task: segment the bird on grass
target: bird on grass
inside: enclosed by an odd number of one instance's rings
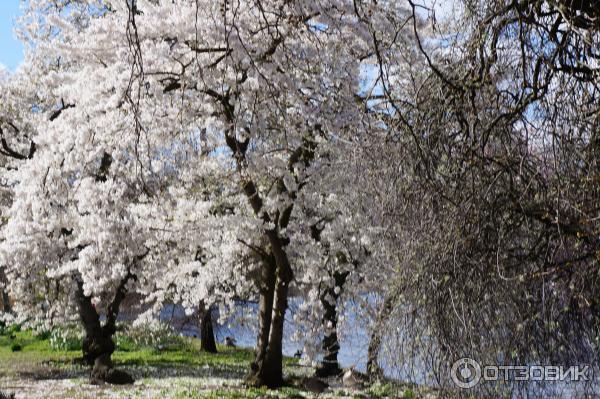
[[[355,366],[352,366],[345,372],[342,378],[342,382],[345,387],[352,389],[362,389],[364,385],[363,377],[355,370]]]

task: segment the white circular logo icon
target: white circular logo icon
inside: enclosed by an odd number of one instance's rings
[[[461,358],[452,365],[451,372],[451,378],[455,385],[461,388],[466,389],[472,388],[478,384],[482,376],[480,364],[471,358]]]

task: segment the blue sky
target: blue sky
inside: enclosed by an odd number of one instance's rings
[[[13,31],[13,26],[15,18],[20,12],[19,7],[20,0],[0,0],[0,64],[1,64],[14,71],[18,66],[23,58],[23,48],[19,41],[15,39]]]

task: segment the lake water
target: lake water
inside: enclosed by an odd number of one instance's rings
[[[340,334],[340,351],[338,357],[340,364],[343,368],[354,367],[360,371],[365,371],[370,333],[368,329],[369,322],[357,316],[360,312],[356,311],[355,305],[347,304],[344,315],[345,319]],[[224,323],[218,323],[215,316],[214,330],[217,341],[223,343],[227,336],[234,337],[239,347],[253,348],[256,343],[257,319],[258,305],[250,303],[239,303],[235,310],[234,315],[226,319]],[[535,385],[521,387],[521,391],[513,393],[512,398],[544,397],[553,398],[600,398],[600,374],[599,370],[594,370],[592,381],[582,385],[578,384],[547,383],[545,388]],[[437,385],[425,368],[423,364],[415,363],[408,369],[385,357],[379,361],[385,374],[393,378],[433,386]],[[294,332],[303,330],[303,326],[296,324],[293,316],[302,300],[292,297],[287,313],[284,327],[283,350],[285,356],[292,356],[303,347],[304,343],[292,339]],[[164,308],[160,316],[163,321],[181,320],[186,317],[183,308],[171,305]],[[189,336],[200,336],[198,325],[188,323],[178,324],[179,333]],[[388,327],[387,332],[393,334],[394,330]],[[530,390],[536,391],[536,395],[528,394]],[[540,390],[546,393],[540,396]]]
[[[223,343],[226,336],[234,337],[238,346],[252,348],[256,345],[257,333],[258,305],[253,303],[240,303],[234,314],[223,323],[218,323],[215,316],[214,329],[217,341]],[[347,312],[345,323],[353,328],[346,328],[340,335],[340,350],[338,359],[342,367],[355,367],[363,372],[366,368],[367,353],[369,341],[369,333],[363,325],[357,321],[354,312]],[[292,340],[293,333],[303,328],[294,321],[294,315],[300,301],[292,298],[286,316],[284,327],[283,350],[285,356],[292,356],[299,350],[303,349],[304,343]],[[185,313],[182,307],[170,305],[165,307],[161,313],[161,320],[166,322],[174,320],[185,320]],[[187,336],[200,336],[199,325],[187,323],[180,324],[176,323],[170,323],[176,325],[180,333]]]

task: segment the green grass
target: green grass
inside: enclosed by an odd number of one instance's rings
[[[30,331],[17,331],[0,336],[0,377],[5,376],[13,377],[25,375],[26,376],[33,376],[50,377],[68,370],[83,369],[76,364],[76,359],[81,356],[81,351],[55,351],[50,347],[48,339],[39,339],[33,335]],[[13,350],[16,344],[22,349],[18,351]]]
[[[15,360],[24,356],[33,360],[40,360],[73,359],[81,355],[81,351],[56,351],[51,348],[48,339],[43,337],[39,338],[33,335],[32,331],[16,331],[18,332],[8,333],[4,335],[0,335],[0,360],[5,366],[8,361]],[[13,353],[10,348],[15,345],[20,345],[22,349],[18,354]]]
[[[156,368],[177,370],[178,369],[190,370],[201,369],[209,369],[215,374],[221,374],[232,373],[242,375],[245,373],[252,358],[252,351],[244,349],[236,349],[220,347],[218,354],[209,354],[201,351],[192,344],[184,348],[159,351],[153,348],[142,348],[135,350],[121,351],[117,350],[113,355],[113,360],[116,365],[124,368],[135,367]]]
[[[152,345],[140,345],[124,334],[117,335],[117,350],[112,356],[116,366],[133,374],[137,382],[133,387],[108,387],[92,393],[86,386],[90,369],[80,362],[81,350],[54,350],[50,344],[50,334],[35,335],[30,331],[12,330],[0,336],[0,379],[24,387],[30,386],[33,382],[70,380],[73,386],[55,394],[68,398],[90,398],[99,399],[112,396],[104,396],[107,389],[118,397],[137,398],[216,399],[269,398],[294,399],[315,397],[297,387],[289,386],[273,392],[262,388],[245,388],[242,382],[253,356],[252,350],[219,346],[219,354],[210,354],[200,351],[198,339],[173,336],[161,350]],[[413,399],[412,392],[405,396],[403,390],[390,384],[377,384],[360,392],[345,392],[341,390],[321,396],[325,398],[400,398]],[[298,365],[296,359],[284,358],[284,372],[291,382],[298,382],[305,376],[312,374],[312,369]],[[21,351],[14,352],[10,349],[15,345],[21,345]]]
[[[117,349],[112,358],[116,366],[126,369],[130,367],[139,367],[169,369],[184,369],[191,370],[199,368],[204,369],[209,368],[216,373],[231,373],[244,374],[252,357],[252,351],[245,349],[219,347],[219,354],[210,354],[200,351],[198,340],[182,337],[178,337],[180,341],[177,346],[171,346],[162,351],[150,346],[136,346],[130,342],[123,343],[123,349],[117,343]],[[4,335],[0,335],[0,373],[12,374],[40,366],[58,368],[71,367],[78,364],[81,354],[81,350],[55,350],[51,347],[47,334],[37,338],[31,331],[19,331]],[[286,359],[286,364],[295,364],[295,359]],[[15,345],[21,346],[21,351],[12,351]]]

